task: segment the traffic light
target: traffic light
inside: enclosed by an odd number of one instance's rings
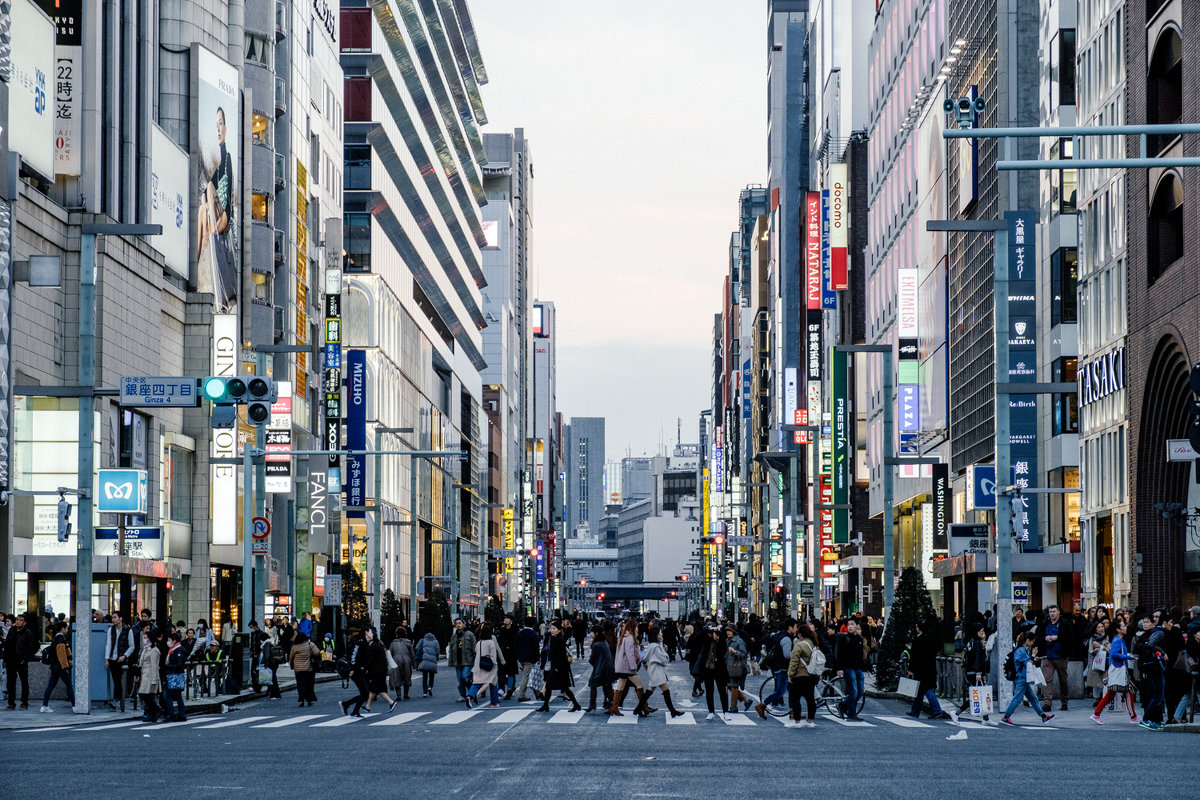
[[[71,505],[61,494],[57,506],[57,542],[68,542],[72,526],[70,519],[71,511]]]
[[[1189,377],[1189,381],[1193,396],[1188,404],[1190,421],[1188,427],[1188,439],[1194,450],[1200,453],[1200,362],[1192,366]]]
[[[277,384],[274,380],[264,377],[251,377],[247,384],[247,417],[252,424],[263,425],[270,421],[271,413],[271,405],[278,400],[278,389]]]
[[[705,544],[717,546],[722,546],[725,540],[723,535],[714,535],[712,536],[706,536],[701,539],[702,543]]]
[[[239,377],[208,376],[202,379],[201,386],[202,395],[212,403],[211,428],[224,429],[235,428],[237,421],[237,405],[243,402],[247,392],[247,386],[245,380]]]

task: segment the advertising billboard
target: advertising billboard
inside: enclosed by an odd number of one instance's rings
[[[194,158],[195,224],[196,286],[199,293],[211,293],[214,297],[214,314],[235,311],[241,278],[240,204],[241,182],[241,103],[237,69],[205,48],[194,45],[192,61],[193,81],[192,151]]]
[[[849,212],[848,197],[848,180],[847,167],[845,163],[830,164],[829,234],[831,253],[831,288],[836,291],[848,290],[848,270],[847,261]]]
[[[53,79],[54,104],[53,108],[54,130],[55,175],[80,175],[82,166],[81,151],[82,121],[80,97],[82,90],[82,78],[80,72],[82,65],[82,14],[83,0],[37,0],[38,5],[54,22],[56,30]]]
[[[9,130],[9,149],[20,153],[25,164],[51,180],[55,177],[54,98],[53,93],[56,31],[53,21],[31,0],[15,0],[11,4],[11,73],[9,81],[9,104],[7,125]]]
[[[191,216],[190,192],[188,188],[188,154],[176,145],[165,132],[156,125],[151,124],[152,157],[150,222],[162,225],[163,233],[154,239],[154,246],[163,254],[166,265],[176,274],[186,279],[189,274],[189,220]]]
[[[819,192],[810,192],[806,195],[805,218],[804,216],[806,287],[806,308],[811,311],[822,309],[822,253],[821,196]]]
[[[351,450],[366,450],[366,421],[367,387],[366,350],[347,350],[346,354],[347,372],[346,449]],[[347,506],[364,506],[366,502],[366,488],[365,455],[347,456],[347,472],[345,485]],[[365,518],[365,511],[347,509],[347,518]]]

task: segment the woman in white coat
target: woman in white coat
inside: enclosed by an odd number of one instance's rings
[[[658,626],[649,628],[648,635],[649,642],[643,662],[648,676],[648,683],[644,700],[639,709],[646,709],[651,695],[656,687],[661,690],[668,710],[672,717],[682,716],[683,712],[678,711],[673,705],[666,670],[670,658],[662,642],[662,629]],[[638,710],[638,716],[649,716],[651,712],[647,710]]]
[[[478,697],[485,687],[489,687],[491,700],[489,707],[499,707],[499,698],[497,684],[499,667],[502,662],[502,657],[494,635],[492,625],[488,623],[482,626],[476,647],[472,672],[473,684],[467,694],[466,701],[468,708],[479,702]]]

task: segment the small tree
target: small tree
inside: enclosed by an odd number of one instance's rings
[[[346,562],[341,565],[343,603],[342,610],[346,617],[347,629],[353,629],[362,630],[370,626],[371,622],[367,598],[361,575],[350,562]]]
[[[389,588],[384,593],[381,600],[380,617],[381,637],[385,643],[390,643],[403,617],[401,605],[393,590]]]
[[[894,690],[899,681],[899,662],[907,639],[912,633],[915,624],[920,620],[929,620],[935,618],[935,612],[921,572],[912,566],[903,570],[896,591],[894,601],[887,618],[885,630],[879,650],[876,672],[876,685],[883,690]]]
[[[452,630],[449,604],[441,589],[434,589],[426,600],[422,601],[420,607],[419,623],[423,631],[434,633],[443,649],[448,645]]]

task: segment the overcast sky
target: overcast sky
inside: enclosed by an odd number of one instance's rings
[[[709,405],[712,317],[718,310],[730,236],[736,224],[738,192],[748,184],[766,182],[766,13],[764,0],[471,0],[470,6],[490,82],[482,90],[491,133],[523,127],[534,157],[531,254],[535,297],[557,304],[558,408],[565,416],[605,416],[607,458],[656,453],[659,442],[674,445],[677,418],[683,417],[684,442],[697,441],[697,413]]]

